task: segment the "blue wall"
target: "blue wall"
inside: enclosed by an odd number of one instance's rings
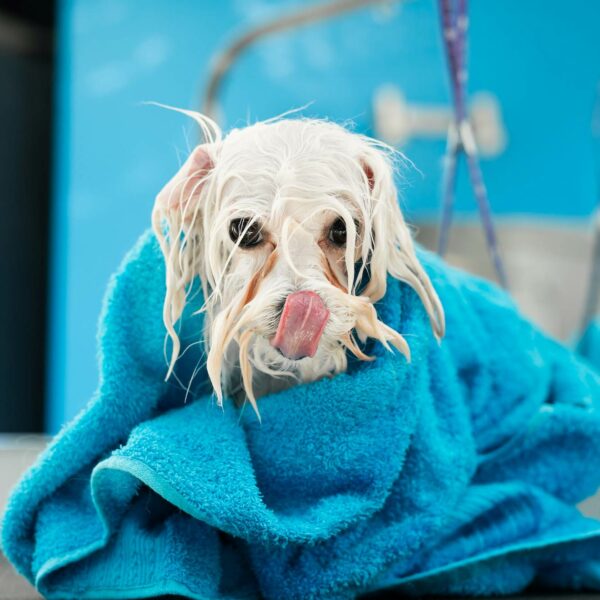
[[[146,99],[189,108],[197,107],[211,56],[237,31],[283,9],[299,5],[300,1],[248,0],[212,2],[193,0],[63,0],[60,6],[59,73],[54,221],[52,324],[50,351],[48,429],[53,432],[85,404],[96,386],[95,335],[97,317],[108,276],[148,223],[154,196],[175,170],[196,140],[196,131],[182,116],[142,104]],[[489,90],[500,99],[510,143],[502,155],[483,164],[494,210],[498,214],[527,213],[585,217],[594,207],[594,181],[589,139],[589,124],[596,83],[600,80],[600,3],[587,0],[472,0],[471,90]],[[270,40],[248,52],[231,73],[222,97],[226,126],[239,125],[315,101],[305,114],[343,120],[352,119],[360,130],[372,132],[371,101],[374,89],[386,81],[400,85],[411,102],[447,102],[448,92],[434,1],[414,0],[387,14],[371,9]],[[420,141],[404,149],[423,174],[407,173],[403,204],[412,215],[432,216],[438,209],[440,166],[444,143]],[[457,208],[468,214],[474,204],[463,179]]]

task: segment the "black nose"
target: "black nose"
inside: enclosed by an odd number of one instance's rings
[[[279,318],[281,315],[285,306],[286,298],[282,298],[275,306],[275,311]]]

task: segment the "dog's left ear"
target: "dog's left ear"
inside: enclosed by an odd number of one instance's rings
[[[395,278],[406,283],[415,290],[426,310],[435,336],[439,339],[445,335],[445,316],[440,300],[427,274],[417,258],[411,232],[405,221],[398,202],[398,197],[393,175],[394,171],[391,162],[383,151],[370,146],[359,160],[364,176],[365,185],[371,198],[372,216],[372,245],[370,262],[370,280],[364,292],[375,302],[385,295],[386,287],[386,277],[388,272]]]

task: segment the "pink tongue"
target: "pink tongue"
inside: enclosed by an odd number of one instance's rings
[[[316,353],[320,338],[322,334],[330,314],[320,296],[313,292],[307,291],[299,291],[289,295],[286,300],[275,337],[270,343],[289,359],[296,360],[306,357],[312,357]]]

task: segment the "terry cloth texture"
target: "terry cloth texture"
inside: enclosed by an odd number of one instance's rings
[[[445,306],[448,336],[439,345],[433,337],[424,311],[413,290],[394,280],[377,308],[381,319],[406,336],[412,351],[412,363],[373,342],[366,349],[378,359],[372,363],[351,363],[347,373],[260,399],[262,426],[250,409],[239,409],[227,400],[221,410],[211,394],[203,364],[200,315],[192,315],[201,302],[198,294],[184,316],[181,335],[186,352],[177,365],[176,378],[167,382],[162,317],[165,272],[155,237],[144,234],[112,281],[100,323],[100,384],[94,398],[75,420],[66,426],[14,490],[3,523],[3,547],[11,562],[50,599],[137,598],[168,594],[200,599],[267,598],[347,598],[387,587],[413,594],[497,594],[518,592],[533,582],[554,588],[600,588],[600,523],[582,516],[573,505],[594,492],[600,483],[600,387],[597,373],[564,347],[540,333],[518,313],[509,297],[492,285],[451,268],[424,251],[420,256]],[[193,377],[189,395],[183,389]]]

